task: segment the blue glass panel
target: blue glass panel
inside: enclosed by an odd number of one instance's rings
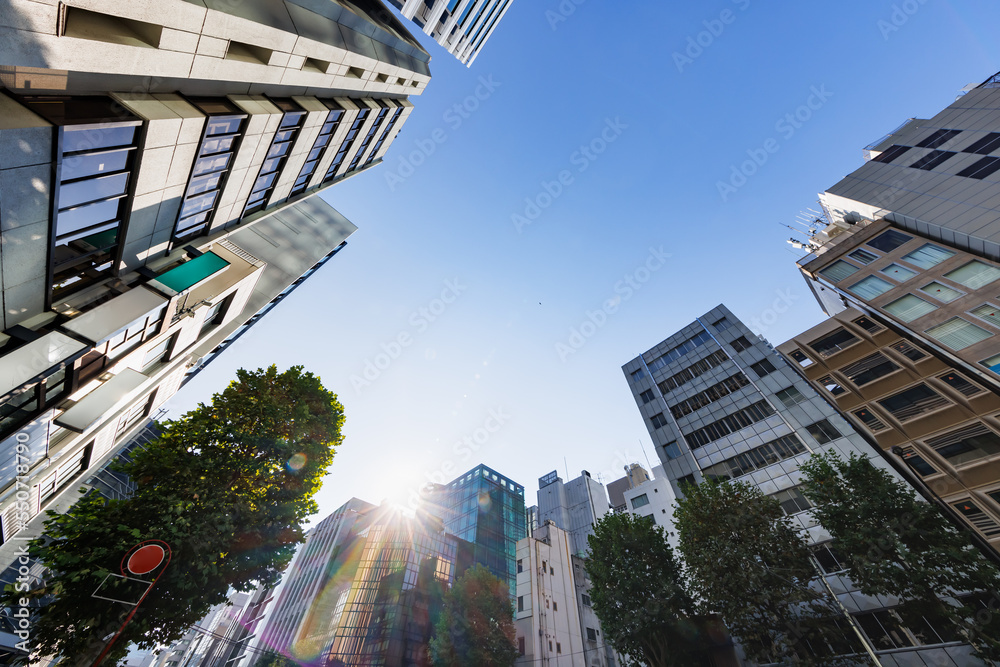
[[[130,151],[123,150],[91,155],[80,155],[65,157],[62,162],[60,179],[66,181],[101,174],[105,174],[120,171],[125,168]]]

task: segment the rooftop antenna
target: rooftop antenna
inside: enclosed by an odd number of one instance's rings
[[[640,449],[643,453],[646,460],[649,472],[652,474],[652,467],[648,457],[648,454],[645,449],[641,438],[638,438]]]
[[[566,477],[567,483],[570,479],[568,469],[568,463],[566,457],[564,457],[564,466],[566,473]]]

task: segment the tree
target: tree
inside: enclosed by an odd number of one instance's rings
[[[585,568],[593,584],[590,594],[594,610],[600,621],[605,638],[622,656],[628,667],[647,664],[653,667],[687,666],[700,663],[703,657],[694,620],[695,604],[685,588],[680,566],[662,528],[646,518],[624,513],[608,513],[594,525],[594,534],[588,537],[589,555]]]
[[[124,656],[130,641],[143,648],[172,643],[214,605],[225,602],[230,588],[248,592],[255,584],[274,585],[303,538],[302,521],[317,510],[313,498],[342,438],[343,409],[336,396],[324,388],[318,378],[296,366],[280,374],[273,365],[266,370],[237,371],[237,379],[207,405],[201,404],[177,420],[162,423],[162,435],[121,469],[139,485],[132,498],[108,501],[94,492],[81,499],[65,514],[52,516],[45,524],[45,537],[32,542],[29,551],[50,569],[46,580],[28,593],[6,590],[3,602],[9,605],[26,596],[42,604],[32,622],[30,645],[36,654],[65,656],[60,665],[91,665],[131,609],[127,606],[91,596],[108,574],[118,572],[123,554],[140,541],[155,539],[168,543],[173,558],[102,664],[114,665]]]
[[[444,597],[443,611],[435,625],[430,647],[433,664],[437,667],[464,667],[470,665],[481,667],[509,667],[514,664],[518,656],[515,640],[514,610],[508,584],[494,576],[483,565],[476,565],[456,580]]]
[[[685,562],[692,593],[700,598],[704,610],[719,613],[733,634],[739,638],[748,658],[753,662],[808,665],[835,663],[832,654],[860,650],[844,646],[852,640],[839,631],[838,610],[822,595],[808,588],[816,574],[807,545],[775,499],[764,496],[760,490],[744,483],[708,481],[700,485],[687,485],[684,490],[686,497],[678,501],[675,519],[679,532],[679,547]]]
[[[913,490],[886,471],[854,453],[846,461],[834,452],[812,456],[801,468],[804,474],[802,485],[803,493],[815,505],[814,516],[834,539],[837,553],[847,568],[849,577],[862,593],[873,596],[892,596],[907,602],[898,610],[910,629],[926,627],[921,616],[931,619],[939,629],[957,640],[964,637],[985,660],[1000,660],[1000,620],[995,613],[979,614],[983,600],[992,600],[992,610],[1000,604],[995,592],[1000,588],[1000,571],[975,548],[967,537],[948,522],[937,507],[919,499]],[[953,605],[941,599],[958,593],[971,593],[975,595],[959,597]]]
[[[300,664],[292,659],[274,652],[268,652],[261,657],[255,664],[254,667],[299,667]]]

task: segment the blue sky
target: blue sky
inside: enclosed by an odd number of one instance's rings
[[[340,396],[346,412],[345,438],[318,498],[321,518],[355,495],[371,502],[402,501],[428,479],[448,480],[482,462],[525,485],[528,504],[534,504],[537,478],[554,469],[573,478],[584,468],[610,482],[629,461],[658,463],[620,366],[721,302],[776,345],[824,318],[794,266],[799,253],[785,243],[799,213],[816,206],[816,195],[862,164],[862,148],[911,117],[929,117],[953,101],[958,89],[1000,71],[1000,6],[985,0],[874,0],[775,7],[758,0],[718,0],[690,5],[659,0],[516,0],[471,70],[428,39],[433,79],[380,167],[325,192],[323,197],[360,227],[345,249],[169,402],[173,417],[224,387],[239,367],[304,365]],[[732,171],[755,158],[743,182]]]

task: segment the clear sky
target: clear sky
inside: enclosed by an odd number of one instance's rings
[[[990,0],[847,0],[831,3],[714,0],[696,3],[656,0],[516,0],[471,70],[415,30],[432,56],[432,81],[381,166],[325,192],[323,197],[360,227],[345,249],[169,402],[173,417],[223,388],[239,367],[304,365],[340,396],[346,412],[345,438],[317,500],[323,517],[354,496],[373,502],[404,499],[430,478],[446,481],[482,462],[525,485],[528,505],[534,504],[537,478],[555,469],[573,478],[584,468],[609,483],[631,461],[659,463],[619,367],[721,302],[776,345],[824,318],[794,265],[800,254],[784,242],[801,211],[817,207],[816,195],[862,164],[862,149],[911,117],[930,117],[952,102],[960,88],[1000,71],[1000,5]],[[754,157],[744,181],[732,173]]]

